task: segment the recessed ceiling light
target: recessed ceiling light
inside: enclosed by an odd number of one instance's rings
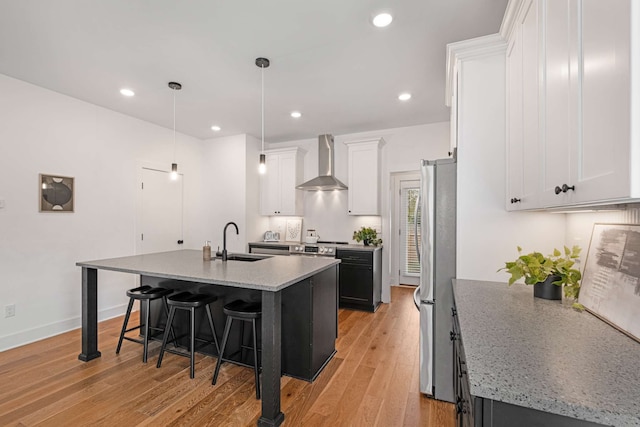
[[[123,96],[130,97],[134,96],[135,94],[133,90],[125,88],[124,88],[120,90],[120,92]]]
[[[381,28],[390,25],[393,20],[392,14],[385,12],[376,15],[373,19],[373,23],[376,27],[380,27]]]
[[[410,99],[411,99],[412,95],[409,93],[403,93],[398,96],[398,99],[402,101],[406,101]]]
[[[211,127],[212,130],[217,132],[221,130],[221,127],[216,125],[212,126]]]
[[[294,111],[290,113],[291,117],[295,118],[299,118],[303,115],[301,113],[297,111]]]

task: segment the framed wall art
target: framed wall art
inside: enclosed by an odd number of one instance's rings
[[[640,225],[614,224],[595,223],[593,229],[580,290],[579,301],[587,310],[611,324],[636,340],[640,341]]]
[[[286,222],[286,227],[285,240],[291,242],[301,242],[302,226],[302,219],[288,219]]]
[[[39,212],[74,212],[74,178],[55,175],[39,174]]]

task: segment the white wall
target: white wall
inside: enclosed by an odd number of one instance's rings
[[[203,160],[205,169],[203,173],[205,191],[203,196],[204,210],[208,214],[204,220],[205,235],[202,240],[210,240],[214,251],[223,247],[223,230],[226,223],[232,221],[238,225],[239,235],[235,234],[235,229],[231,225],[227,230],[227,250],[231,252],[247,252],[247,241],[261,240],[261,234],[268,226],[268,218],[259,216],[259,176],[257,168],[259,157],[258,142],[256,138],[244,134],[234,136],[205,140]]]
[[[510,212],[505,211],[506,162],[505,156],[505,54],[495,54],[491,56],[465,60],[460,69],[462,83],[459,89],[458,201],[457,212],[457,278],[469,279],[506,281],[508,277],[504,272],[496,272],[505,262],[516,258],[518,245],[526,251],[538,250],[545,253],[565,243],[565,214]]]
[[[316,229],[322,240],[345,241],[355,243],[352,239],[353,232],[363,226],[370,226],[380,231],[383,242],[383,285],[382,298],[385,303],[390,301],[390,260],[391,256],[390,233],[390,209],[391,173],[405,171],[418,171],[420,159],[447,158],[449,147],[449,122],[432,124],[341,135],[334,135],[335,176],[348,186],[347,147],[343,142],[383,137],[385,142],[381,150],[381,216],[348,216],[347,201],[348,193],[344,191],[320,192],[304,192],[304,205],[303,230],[311,228]],[[296,146],[303,149],[304,159],[304,182],[318,175],[318,151],[317,138],[269,144],[269,148],[280,148]],[[280,231],[283,237],[287,217],[270,217],[269,228],[274,231]]]
[[[9,318],[0,317],[0,350],[75,328],[80,325],[80,292],[81,270],[74,265],[78,261],[120,256],[135,253],[136,186],[139,162],[170,164],[173,160],[173,135],[172,131],[23,82],[0,75],[0,115],[2,122],[0,129],[0,199],[5,201],[5,207],[0,209],[0,309],[9,304],[16,304],[16,316]],[[178,133],[176,159],[185,178],[185,242],[190,243],[200,232],[197,227],[200,204],[201,141]],[[75,213],[38,213],[38,173],[56,174],[75,177]],[[123,313],[126,301],[125,290],[135,284],[134,276],[100,271],[99,304],[99,319]]]

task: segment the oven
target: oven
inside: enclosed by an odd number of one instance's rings
[[[341,245],[348,244],[345,242],[325,242],[319,241],[315,244],[298,244],[290,245],[289,253],[293,256],[303,256],[324,257],[328,257],[335,258],[336,254],[336,246]]]

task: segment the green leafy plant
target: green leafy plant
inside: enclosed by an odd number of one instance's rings
[[[358,242],[363,241],[365,245],[370,245],[377,246],[382,243],[381,239],[377,238],[377,232],[372,228],[363,226],[360,230],[354,231],[353,235],[353,239]]]
[[[533,252],[526,254],[522,254],[522,248],[518,246],[517,249],[520,256],[514,261],[506,262],[504,267],[497,271],[505,270],[511,276],[508,283],[510,285],[524,277],[524,283],[530,285],[545,281],[548,276],[557,276],[558,280],[554,281],[553,284],[563,287],[565,297],[575,299],[579,296],[581,274],[579,270],[574,268],[575,260],[579,258],[581,248],[575,245],[571,250],[564,245],[564,253],[555,248],[551,255],[545,256],[539,252]],[[580,309],[578,302],[573,305]]]

